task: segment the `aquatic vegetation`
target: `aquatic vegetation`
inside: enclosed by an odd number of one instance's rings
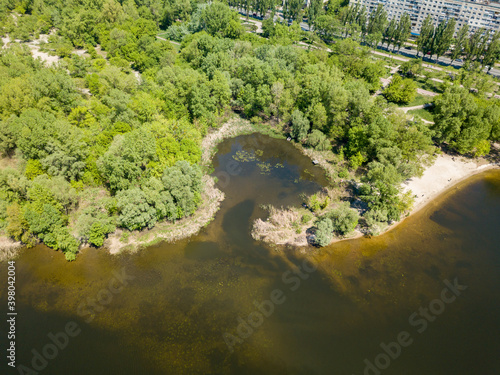
[[[235,160],[239,162],[249,162],[254,161],[257,159],[254,153],[243,150],[239,150],[232,156],[234,160]]]
[[[261,172],[261,174],[270,174],[271,169],[272,167],[270,163],[264,162],[259,162],[261,163],[257,163],[257,165],[259,168]]]

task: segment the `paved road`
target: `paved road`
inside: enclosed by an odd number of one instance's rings
[[[413,49],[403,48],[397,52],[393,52],[402,56],[396,56],[378,51],[372,51],[372,53],[392,58],[401,61],[407,61],[411,58],[416,58],[417,52],[414,47],[410,47]],[[423,56],[423,61],[444,66],[452,66],[458,69],[462,67],[463,63],[456,61],[451,65],[452,61],[447,57],[441,57],[437,63],[426,56]],[[262,18],[250,16],[249,20],[257,25],[258,31],[262,29]],[[487,74],[500,78],[500,69],[492,68]],[[391,45],[388,47],[382,47],[380,44],[376,49],[384,51],[393,51],[395,47]],[[308,23],[302,22],[301,21],[300,26],[304,31],[310,31]],[[429,68],[437,70],[444,70],[437,66],[423,63],[423,66]],[[274,18],[275,21],[279,19],[282,20],[281,12],[277,12]],[[239,11],[241,18],[246,20],[246,13]],[[485,68],[483,72],[487,73]]]
[[[423,58],[424,63],[426,61],[432,63],[444,66],[452,66],[458,69],[462,67],[463,63],[456,61],[453,62],[453,65],[450,64],[452,63],[451,59],[445,56],[440,58],[437,64],[433,58],[432,60],[427,56]],[[412,49],[402,48],[397,54],[410,58],[416,58],[417,53],[416,48],[415,50],[413,46]],[[500,77],[500,70],[497,68],[492,68],[489,73],[493,76]],[[390,51],[394,50],[392,44],[389,48],[378,46],[378,50]],[[432,67],[439,70],[439,68],[433,65],[429,65],[426,67]],[[485,74],[488,69],[484,69]],[[420,57],[422,56],[420,53]]]

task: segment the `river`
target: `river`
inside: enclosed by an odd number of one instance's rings
[[[163,243],[133,254],[110,255],[105,249],[84,249],[75,262],[67,263],[61,253],[42,246],[23,250],[16,262],[16,353],[16,364],[43,374],[57,375],[164,374],[320,374],[491,375],[500,373],[500,247],[498,243],[500,224],[500,171],[494,170],[477,175],[455,187],[389,232],[379,237],[344,241],[323,249],[309,248],[304,252],[265,245],[253,240],[249,233],[254,219],[266,215],[260,205],[269,204],[284,206],[300,203],[300,193],[314,194],[326,182],[324,174],[288,142],[254,134],[223,141],[214,160],[214,172],[226,197],[214,220],[196,236],[173,244]],[[0,269],[1,312],[7,307],[6,267]],[[7,359],[2,355],[2,374],[31,373],[15,371],[5,365]]]

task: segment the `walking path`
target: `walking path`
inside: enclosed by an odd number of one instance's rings
[[[425,104],[409,107],[400,107],[399,109],[406,113],[411,110],[416,110],[430,107],[434,104],[430,103],[425,103]]]
[[[246,20],[248,19],[246,17],[240,16],[240,19],[245,21],[246,22],[250,24],[255,24],[257,27],[256,33],[262,33],[263,31],[262,26],[262,22],[251,19]]]

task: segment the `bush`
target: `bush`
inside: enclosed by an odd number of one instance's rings
[[[359,150],[356,154],[350,157],[349,164],[351,168],[355,171],[356,170],[366,161],[366,157],[364,155],[363,156]]]
[[[349,173],[347,169],[345,168],[341,169],[338,173],[339,178],[340,178],[344,179],[349,177]]]
[[[320,210],[321,208],[321,202],[318,196],[318,194],[314,194],[308,198],[308,205],[313,212],[316,212]]]
[[[346,235],[354,230],[358,223],[359,217],[359,213],[355,210],[350,208],[350,204],[348,202],[344,202],[337,208],[329,212],[326,216],[330,219],[333,224],[335,232],[336,232],[342,235]]]
[[[388,220],[387,212],[383,210],[369,210],[364,216],[365,221],[368,228],[368,232],[372,235],[378,235],[380,232],[383,224],[387,222]]]
[[[36,177],[45,173],[43,169],[42,165],[40,161],[36,159],[29,159],[26,165],[25,171],[25,175],[28,179],[32,180]]]
[[[417,85],[413,80],[409,79],[404,79],[399,75],[395,74],[389,86],[384,90],[384,95],[388,101],[396,103],[408,103],[414,100],[417,92]]]
[[[308,145],[314,148],[319,151],[324,151],[330,149],[331,145],[330,142],[324,133],[316,129],[311,132],[312,133],[308,136],[307,143]]]
[[[305,224],[309,223],[312,218],[312,215],[308,214],[304,214],[301,218],[301,223],[304,224]]]
[[[316,230],[316,243],[320,246],[327,246],[331,241],[333,237],[333,233],[334,227],[332,222],[331,219],[327,218],[323,218],[318,221],[316,225],[317,229]]]

